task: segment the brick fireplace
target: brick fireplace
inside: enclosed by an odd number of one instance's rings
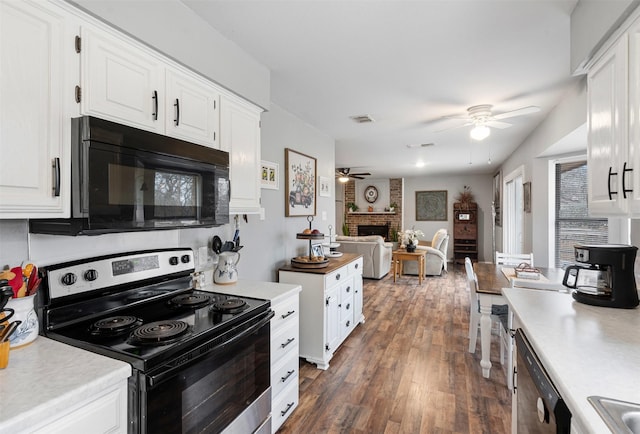
[[[394,229],[401,230],[402,226],[402,205],[403,179],[399,178],[392,178],[389,185],[390,191],[390,203],[396,203],[398,206],[393,213],[383,212],[357,212],[353,213],[349,212],[346,213],[346,222],[349,228],[349,236],[355,236],[359,234],[359,226],[367,226],[371,229],[376,226],[381,227],[378,229],[382,232],[382,226],[386,226],[387,230],[386,240],[390,242],[391,230]],[[345,184],[344,196],[344,203],[356,202],[355,193],[355,183],[349,182]]]

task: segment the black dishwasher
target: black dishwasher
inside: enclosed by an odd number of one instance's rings
[[[517,434],[570,433],[571,413],[547,374],[522,330],[518,329],[515,335],[517,358],[516,387],[517,411]]]

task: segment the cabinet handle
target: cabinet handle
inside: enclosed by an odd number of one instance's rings
[[[346,289],[346,292],[349,293],[351,289],[349,285]]]
[[[287,346],[295,340],[295,338],[289,338],[286,343],[281,344],[281,348],[285,348]]]
[[[282,319],[285,319],[291,315],[295,313],[295,311],[291,310],[293,311],[289,311],[285,314],[281,315]]]
[[[608,190],[609,200],[612,200],[612,196],[615,195],[619,194],[618,193],[617,191],[611,191],[611,179],[612,175],[617,175],[617,172],[612,172],[612,168],[610,165],[609,169],[608,178]]]
[[[285,376],[281,377],[281,382],[285,382],[295,371],[296,370],[294,370],[287,371],[287,374]]]
[[[290,402],[292,403],[287,404],[287,406],[285,410],[281,411],[281,416],[285,416],[286,413],[293,407],[294,403],[295,402]]]
[[[174,105],[175,109],[176,108],[175,112],[176,116],[174,120],[175,126],[179,126],[180,114],[179,99],[176,99]]]
[[[349,302],[346,306],[346,309],[349,310],[350,308],[350,304]]]
[[[358,269],[359,267],[359,263],[356,263],[355,265],[355,269]]]
[[[325,305],[326,305],[328,306],[330,302],[331,298],[332,297],[327,297],[325,301]]]
[[[630,193],[633,192],[633,189],[626,189],[625,184],[625,178],[626,172],[631,172],[634,170],[630,168],[628,170],[627,166],[627,162],[624,162],[623,167],[622,184],[623,198],[627,199],[627,197],[626,193]]]
[[[349,327],[351,323],[350,321],[351,320],[347,321],[346,326],[347,327]]]
[[[340,273],[336,274],[336,280],[340,280],[340,274],[338,274]]]
[[[156,89],[155,91],[154,89],[152,98],[154,101],[154,112],[152,113],[153,119],[154,120],[158,120],[158,94]]]
[[[52,163],[53,171],[54,182],[53,187],[53,196],[55,197],[59,197],[60,195],[60,161],[59,157],[55,157],[57,158],[54,158]]]

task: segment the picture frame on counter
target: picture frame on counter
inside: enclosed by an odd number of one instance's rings
[[[261,171],[260,175],[261,183],[261,188],[266,189],[279,190],[279,165],[278,163],[262,160],[261,163]]]

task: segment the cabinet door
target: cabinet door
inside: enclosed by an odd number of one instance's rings
[[[91,115],[164,135],[164,120],[166,115],[164,111],[164,66],[160,60],[142,48],[115,32],[108,32],[98,28],[82,27],[81,69],[82,73],[82,91],[81,110],[83,114]]]
[[[256,214],[260,212],[260,182],[259,175],[261,155],[260,150],[260,112],[224,95],[221,99],[221,149],[230,153],[230,179],[231,183],[230,214]]]
[[[363,283],[361,274],[355,274],[353,283],[354,291],[354,300],[353,298],[354,308],[353,310],[354,314],[354,320],[356,323],[360,322],[364,322],[363,313]]]
[[[166,126],[166,135],[190,141],[214,148],[219,148],[218,141],[218,132],[219,118],[218,114],[219,94],[216,87],[194,75],[187,74],[173,69],[166,69],[166,96],[165,100]]]
[[[625,215],[628,210],[628,200],[623,198],[623,175],[629,183],[632,178],[624,173],[625,163],[629,166],[627,158],[627,70],[627,37],[623,37],[593,66],[588,75],[588,194],[590,215],[597,216]],[[627,189],[631,186],[627,183]]]
[[[69,177],[70,173],[70,118],[73,114],[73,95],[75,83],[78,77],[78,62],[73,47],[73,29],[69,30],[72,19],[66,12],[48,3],[27,1],[15,2],[1,1],[0,7],[0,152],[3,162],[0,172],[0,215],[4,218],[69,217],[70,207]]]
[[[341,285],[336,285],[325,292],[325,332],[326,342],[325,351],[333,353],[339,344],[340,340],[340,333],[341,329],[340,325],[339,296],[339,290]]]
[[[638,19],[634,25],[630,28],[629,35],[629,112],[629,159],[633,168],[632,177],[633,192],[631,194],[631,200],[630,205],[632,213],[632,217],[640,217],[640,19]]]

